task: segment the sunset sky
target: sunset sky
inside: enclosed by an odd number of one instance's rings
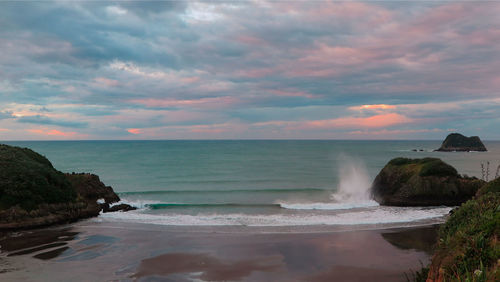
[[[460,132],[466,135],[479,135],[482,139],[500,140],[500,2],[343,2],[309,1],[299,2],[267,1],[209,2],[38,1],[22,2],[0,2],[0,140],[129,139],[442,139],[450,132]]]

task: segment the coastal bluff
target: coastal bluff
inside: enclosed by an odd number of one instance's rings
[[[454,210],[444,225],[440,227],[437,247],[429,266],[422,269],[420,276],[427,277],[426,281],[453,281],[457,280],[464,281],[474,276],[474,281],[500,281],[500,241],[498,240],[500,232],[500,177],[487,183],[481,187],[473,198]]]
[[[111,204],[119,202],[119,198],[112,188],[103,184],[97,175],[82,173],[65,174],[55,169],[47,158],[29,149],[0,144],[0,229],[12,229],[29,228],[69,222],[96,216],[102,211],[108,211]],[[125,205],[121,209],[128,210],[135,208]]]
[[[434,151],[451,152],[460,151],[464,152],[477,151],[481,152],[488,151],[478,136],[467,137],[461,134],[457,133],[450,133],[443,142],[440,148]]]
[[[406,158],[396,158],[388,162],[376,177],[372,184],[371,191],[373,199],[382,205],[399,206],[437,206],[441,205],[452,206],[459,205],[473,197],[477,191],[485,182],[476,178],[463,177],[458,174],[455,168],[437,158],[410,159]]]

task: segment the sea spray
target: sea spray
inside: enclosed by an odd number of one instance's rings
[[[277,202],[282,208],[296,210],[344,210],[374,207],[379,205],[378,203],[370,198],[371,177],[369,175],[363,161],[345,155],[341,155],[339,158],[338,172],[340,181],[339,182],[336,190],[329,198],[330,202],[313,202],[289,201],[285,202],[281,201]]]
[[[363,162],[362,161],[342,154],[339,159],[339,179],[340,179],[337,191],[330,196],[331,200],[338,203],[352,203],[373,202],[370,198],[371,179]]]

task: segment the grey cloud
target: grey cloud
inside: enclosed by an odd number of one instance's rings
[[[13,118],[12,113],[11,111],[0,111],[0,120],[5,119]]]
[[[62,120],[58,120],[52,119],[44,116],[38,115],[34,115],[36,116],[25,116],[17,118],[17,121],[23,123],[28,123],[44,125],[53,125],[65,127],[78,128],[84,128],[88,126],[89,125],[85,122],[72,121]]]

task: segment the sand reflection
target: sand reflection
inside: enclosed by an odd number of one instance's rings
[[[270,272],[274,271],[282,265],[282,256],[272,256],[232,262],[223,262],[216,258],[205,254],[172,253],[170,254],[165,254],[151,258],[142,260],[136,272],[131,278],[138,278],[155,275],[166,276],[173,274],[181,273],[190,274],[192,278],[196,278],[208,281],[230,281],[239,280],[250,275],[253,271]]]

